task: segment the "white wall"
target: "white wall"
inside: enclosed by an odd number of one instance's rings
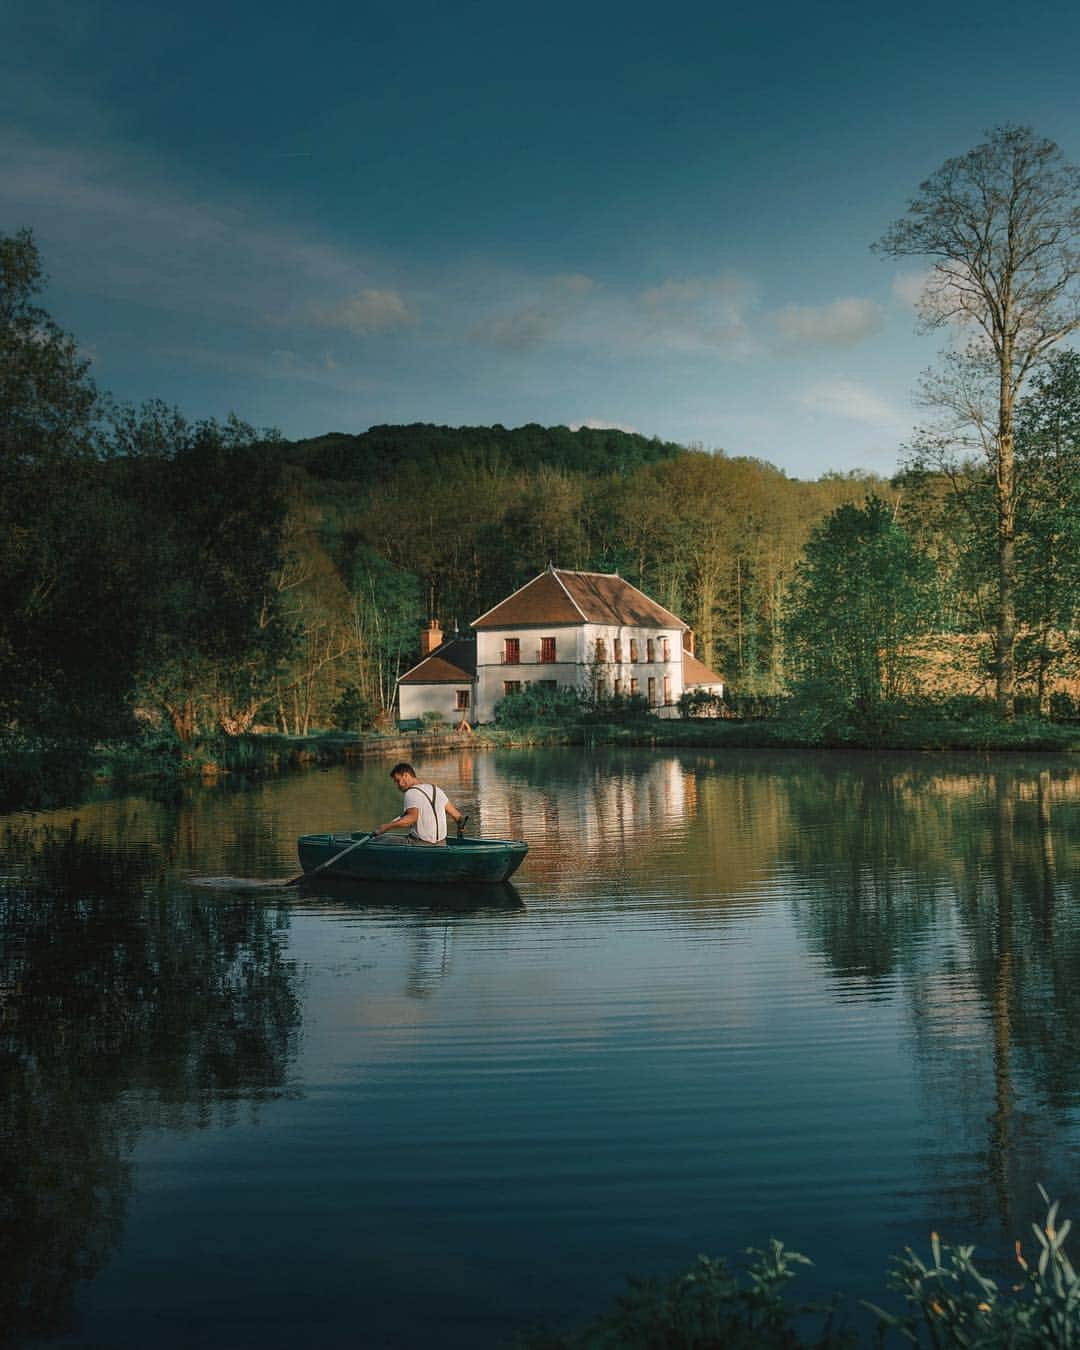
[[[455,725],[461,721],[463,714],[470,723],[474,720],[472,704],[474,694],[472,686],[465,680],[458,684],[401,684],[398,688],[399,719],[406,720],[421,718],[426,711],[437,711],[443,719]],[[457,708],[457,693],[459,689],[469,689],[470,707],[464,713]]]
[[[663,676],[670,676],[670,700],[673,705],[682,694],[682,629],[641,629],[611,625],[585,624],[574,626],[556,626],[478,631],[477,636],[477,677],[476,722],[492,722],[496,705],[504,696],[504,681],[518,681],[524,686],[538,680],[556,680],[560,686],[585,689],[594,671],[605,676],[608,693],[613,692],[616,675],[623,679],[623,693],[630,693],[630,678],[637,677],[641,695],[647,697],[649,676],[656,679],[656,702],[663,703]],[[555,637],[558,662],[540,663],[539,654],[542,637]],[[504,640],[517,637],[520,644],[520,664],[503,664]],[[607,661],[593,665],[597,640],[604,639]],[[629,659],[631,638],[639,643],[639,661],[631,663]],[[617,664],[612,660],[615,640],[621,639],[623,660]],[[660,658],[663,638],[667,637],[671,659],[664,663]],[[654,643],[654,662],[644,660],[650,638]]]

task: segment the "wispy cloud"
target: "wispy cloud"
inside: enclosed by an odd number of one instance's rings
[[[341,301],[326,305],[313,305],[310,311],[311,320],[316,326],[344,329],[358,336],[369,336],[408,326],[415,320],[397,290],[365,288]]]
[[[238,198],[212,198],[168,179],[158,165],[109,149],[75,151],[14,135],[0,136],[0,212],[6,219],[35,223],[52,270],[62,270],[69,283],[81,289],[165,311],[223,317],[253,326],[279,326],[316,313],[339,313],[339,326],[347,326],[348,304],[335,297],[362,297],[355,322],[362,322],[366,295],[369,324],[380,311],[384,324],[391,317],[393,289],[376,284],[377,262],[301,229],[270,222],[253,205]]]
[[[757,305],[756,288],[747,278],[730,273],[712,277],[671,278],[640,291],[639,302],[641,324],[648,339],[669,349],[686,351],[712,349],[731,355],[746,355],[756,347],[751,331],[750,318]]]
[[[783,342],[798,347],[821,347],[854,346],[881,329],[884,323],[884,313],[880,305],[870,299],[855,297],[840,298],[824,306],[808,306],[788,305],[774,314],[774,322]]]
[[[805,388],[798,396],[798,402],[807,411],[865,424],[880,426],[893,426],[901,420],[898,411],[865,384],[851,379],[840,378],[816,383]]]
[[[474,323],[470,330],[470,336],[480,344],[515,352],[527,352],[536,350],[550,340],[561,326],[561,315],[538,305],[526,305],[517,309],[486,315]]]

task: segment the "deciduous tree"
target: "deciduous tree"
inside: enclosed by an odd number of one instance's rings
[[[1015,410],[1026,380],[1054,346],[1080,325],[1080,170],[1065,162],[1059,147],[1028,128],[1007,126],[991,130],[985,142],[962,156],[947,160],[921,187],[905,214],[875,246],[890,256],[926,256],[932,264],[921,307],[924,322],[931,328],[952,325],[969,338],[967,346],[950,354],[944,372],[927,381],[926,400],[940,411],[941,423],[920,436],[919,449],[924,457],[953,468],[974,453],[985,459],[993,489],[997,588],[995,617],[997,702],[1001,715],[1012,716],[1016,684],[1018,483],[1015,437]]]

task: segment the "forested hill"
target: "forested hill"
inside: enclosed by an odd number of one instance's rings
[[[461,455],[484,459],[490,466],[508,470],[547,467],[588,474],[628,474],[645,465],[678,456],[683,446],[616,429],[544,427],[534,423],[512,429],[501,426],[451,427],[417,422],[409,425],[379,425],[357,435],[334,433],[289,443],[284,449],[285,457],[317,478],[341,481],[359,481],[391,477],[402,466],[432,470]]]

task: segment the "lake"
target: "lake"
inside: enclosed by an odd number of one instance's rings
[[[327,883],[230,891],[219,877],[284,879],[296,873],[295,836],[308,831],[360,829],[396,814],[400,800],[381,760],[242,786],[224,782],[165,798],[102,799],[72,811],[0,818],[0,1027],[3,1061],[0,1321],[25,1344],[46,1347],[498,1347],[534,1323],[574,1326],[604,1310],[630,1273],[672,1275],[702,1253],[732,1257],[774,1235],[815,1259],[795,1291],[882,1299],[887,1261],[909,1243],[925,1253],[930,1231],[977,1244],[992,1272],[1042,1211],[1038,1183],[1080,1215],[1079,771],[1067,757],[559,750],[464,753],[418,763],[470,816],[470,832],[527,838],[531,852],[510,887],[446,894]]]

